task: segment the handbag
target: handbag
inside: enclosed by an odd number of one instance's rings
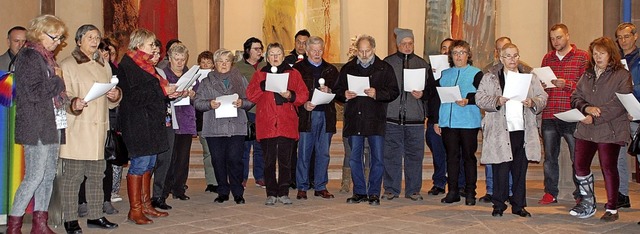
[[[627,152],[631,155],[635,157],[636,155],[640,154],[640,125],[636,130],[632,136],[631,142],[630,143],[627,148]]]
[[[252,141],[256,140],[256,129],[255,122],[249,121],[247,121],[247,134],[245,137],[245,141]]]
[[[121,134],[117,131],[113,129],[108,129],[105,144],[105,148],[104,159],[108,161],[121,161],[116,159],[128,158],[128,152]],[[114,162],[114,164],[118,164],[116,163]]]

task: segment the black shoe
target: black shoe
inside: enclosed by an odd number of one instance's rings
[[[485,203],[491,203],[492,201],[491,202],[492,198],[492,195],[491,194],[487,194],[482,197],[478,199],[480,200],[478,201]]]
[[[467,195],[464,187],[463,187],[459,189],[459,192],[460,196],[465,197],[467,196],[465,195]]]
[[[363,201],[367,201],[368,199],[367,195],[363,195],[355,194],[353,196],[347,199],[347,203],[353,204],[363,202]]]
[[[492,216],[495,217],[502,217],[503,215],[503,210],[499,209],[495,209],[495,207],[492,212]]]
[[[473,206],[476,205],[476,200],[475,196],[466,196],[465,199],[465,205],[469,206]]]
[[[176,199],[185,200],[189,200],[190,198],[190,197],[184,194],[179,195],[175,195],[174,193],[173,198]]]
[[[229,195],[218,195],[218,197],[214,199],[214,202],[217,203],[223,203],[224,201],[228,201],[229,199]]]
[[[205,190],[205,192],[208,192],[217,193],[218,186],[212,185],[213,184],[208,184]]]
[[[64,223],[65,231],[66,229],[67,234],[81,234],[83,233],[81,228],[77,220],[73,220],[75,221],[69,221]]]
[[[440,188],[436,186],[433,186],[428,192],[429,195],[436,195],[443,194],[445,193],[445,189],[444,188]]]
[[[239,197],[234,197],[234,202],[235,200],[236,204],[245,204],[245,198],[244,200],[243,196],[237,196]]]
[[[370,195],[368,199],[369,204],[372,205],[380,205],[380,199],[378,195]]]
[[[295,182],[291,182],[289,187],[292,189],[297,189],[297,186]]]
[[[441,199],[441,203],[451,203],[458,202],[462,199],[460,199],[460,195],[454,192],[450,192],[448,193],[447,193],[446,197]]]
[[[101,218],[93,220],[91,219],[87,219],[87,226],[90,228],[95,228],[110,229],[117,228],[118,226],[118,224],[113,223],[109,221],[104,217],[101,217]]]
[[[172,208],[170,205],[166,204],[166,202],[164,198],[152,198],[152,202],[151,203],[154,208],[158,208],[164,210],[171,210]]]
[[[531,217],[531,214],[523,208],[521,210],[517,211],[512,211],[512,214],[515,214],[520,216],[521,217]]]
[[[631,207],[630,200],[629,196],[627,196],[619,192],[618,193],[618,198],[616,206],[616,209],[625,208],[629,208]]]

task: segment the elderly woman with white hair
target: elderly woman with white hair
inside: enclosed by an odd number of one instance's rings
[[[244,189],[242,183],[244,166],[243,162],[244,140],[247,133],[247,118],[246,111],[252,108],[254,104],[247,100],[246,93],[248,82],[238,69],[232,66],[234,59],[233,53],[226,49],[219,49],[214,54],[215,70],[209,73],[208,77],[202,80],[196,96],[195,107],[203,112],[203,125],[202,136],[206,138],[209,149],[216,179],[218,183],[218,196],[213,202],[222,203],[229,200],[229,192],[233,193],[234,201],[238,204],[245,204]],[[232,103],[238,114],[234,117],[219,116],[216,111],[222,104],[218,97],[235,94],[239,95],[237,99]]]

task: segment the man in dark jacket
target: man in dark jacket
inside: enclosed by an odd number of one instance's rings
[[[362,35],[356,40],[357,50],[357,57],[345,64],[341,71],[334,89],[338,101],[349,104],[344,108],[344,124],[343,135],[348,138],[351,149],[350,167],[354,184],[353,195],[346,203],[359,203],[366,200],[372,205],[380,205],[379,199],[384,168],[382,160],[386,118],[387,104],[397,98],[399,94],[398,86],[393,68],[388,64],[375,55],[375,39],[367,35]],[[363,164],[363,151],[365,138],[367,138],[370,148],[371,165],[368,183],[365,179]],[[362,78],[348,79],[348,76],[368,77],[369,88],[358,90],[354,88],[356,80]],[[353,81],[348,83],[349,79]]]
[[[383,59],[393,67],[397,80],[397,84],[400,88],[400,95],[388,105],[386,116],[386,133],[384,149],[384,158],[385,172],[383,177],[384,183],[384,191],[383,198],[391,200],[399,196],[401,188],[404,159],[405,190],[405,197],[415,201],[424,199],[420,193],[422,185],[422,166],[424,155],[424,124],[426,117],[425,102],[435,91],[435,81],[429,64],[423,59],[414,53],[414,37],[411,29],[395,28],[397,46],[398,52]],[[420,79],[424,84],[421,88],[408,90],[404,85],[408,79]],[[423,77],[408,77],[408,70],[421,69],[425,72]]]
[[[304,60],[307,59],[307,55],[305,50],[306,46],[306,42],[309,38],[311,36],[308,30],[304,29],[302,29],[296,33],[294,37],[295,41],[294,49],[290,52],[290,54],[285,57],[284,62],[286,64],[288,64],[292,66],[296,63]]]
[[[306,103],[298,108],[300,137],[298,144],[298,159],[296,169],[297,199],[307,199],[306,192],[313,183],[314,195],[327,199],[335,197],[325,189],[328,181],[328,167],[330,159],[329,150],[332,136],[336,131],[336,111],[334,102],[332,101],[326,104],[312,103],[311,102],[315,89],[319,89],[319,92],[330,93],[339,74],[337,68],[323,60],[324,41],[320,37],[312,36],[306,42],[306,53],[308,57],[302,61],[296,63],[293,67],[301,73],[304,82],[309,92],[309,98]],[[314,181],[310,184],[310,166],[312,170]],[[311,157],[313,152],[315,152],[315,157]],[[314,163],[310,163],[315,158]]]

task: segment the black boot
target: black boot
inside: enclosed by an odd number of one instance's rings
[[[165,210],[171,210],[172,208],[170,205],[166,204],[166,200],[163,198],[157,198],[155,197],[151,199],[151,205],[155,208],[157,208]]]
[[[453,191],[450,190],[447,194],[446,197],[441,199],[441,203],[452,203],[461,201],[459,193],[456,191],[455,190]]]
[[[77,220],[72,220],[74,221],[69,221],[64,223],[65,231],[66,229],[67,234],[79,234],[83,233],[81,228]]]

